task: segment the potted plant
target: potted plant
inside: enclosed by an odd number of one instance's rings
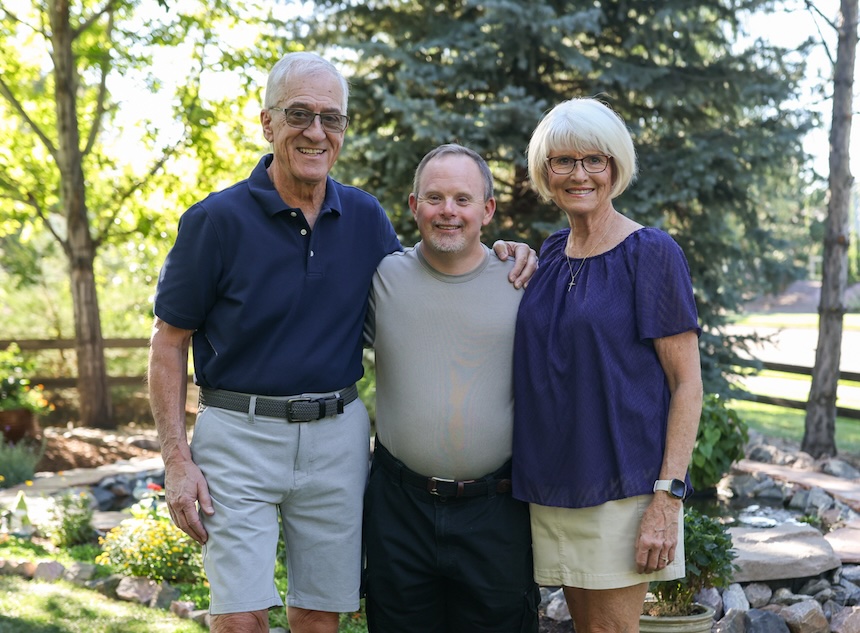
[[[652,582],[649,588],[652,597],[646,600],[640,622],[640,633],[667,633],[671,632],[700,633],[710,633],[713,621],[714,609],[694,602],[697,593],[707,587],[724,587],[730,583],[737,568],[733,561],[737,554],[733,549],[731,535],[723,524],[711,517],[704,515],[692,508],[686,507],[684,513],[684,542],[686,570],[685,576],[675,580]]]
[[[14,443],[25,437],[37,437],[39,430],[36,415],[46,413],[52,408],[47,400],[40,385],[31,385],[28,375],[32,373],[33,367],[22,358],[18,344],[12,343],[8,348],[0,351],[0,430],[4,441]]]

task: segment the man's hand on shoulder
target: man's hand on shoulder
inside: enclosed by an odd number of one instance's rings
[[[538,267],[538,260],[536,252],[525,243],[500,240],[493,243],[493,250],[500,260],[506,261],[510,255],[515,257],[515,263],[509,275],[509,280],[517,288],[525,288]]]

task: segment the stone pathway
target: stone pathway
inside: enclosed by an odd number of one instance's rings
[[[67,490],[78,489],[94,486],[110,477],[122,476],[138,478],[152,477],[156,478],[163,475],[164,465],[160,456],[151,458],[134,458],[90,469],[83,468],[53,473],[37,473],[30,485],[22,484],[6,489],[0,490],[0,507],[9,507],[17,497],[20,490],[24,491],[27,498],[28,508],[32,521],[37,524],[48,517],[49,497]],[[124,519],[129,517],[128,513],[117,511],[96,511],[93,518],[93,528],[105,532],[116,526]]]

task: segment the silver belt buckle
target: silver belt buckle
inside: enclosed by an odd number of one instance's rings
[[[455,483],[456,480],[452,479],[448,479],[435,477],[431,477],[429,478],[433,483],[432,487],[427,491],[432,495],[441,496],[436,485],[440,482],[451,483]]]

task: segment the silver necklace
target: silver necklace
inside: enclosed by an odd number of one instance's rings
[[[602,242],[611,227],[613,218],[607,221],[608,226],[599,239],[585,257],[581,261],[575,272],[573,270],[570,262],[571,258],[567,258],[567,263],[571,277],[571,280],[568,285],[568,294],[572,287],[576,285],[576,279],[582,270],[587,259],[593,254],[596,249]],[[575,246],[575,226],[571,231],[571,251]]]

